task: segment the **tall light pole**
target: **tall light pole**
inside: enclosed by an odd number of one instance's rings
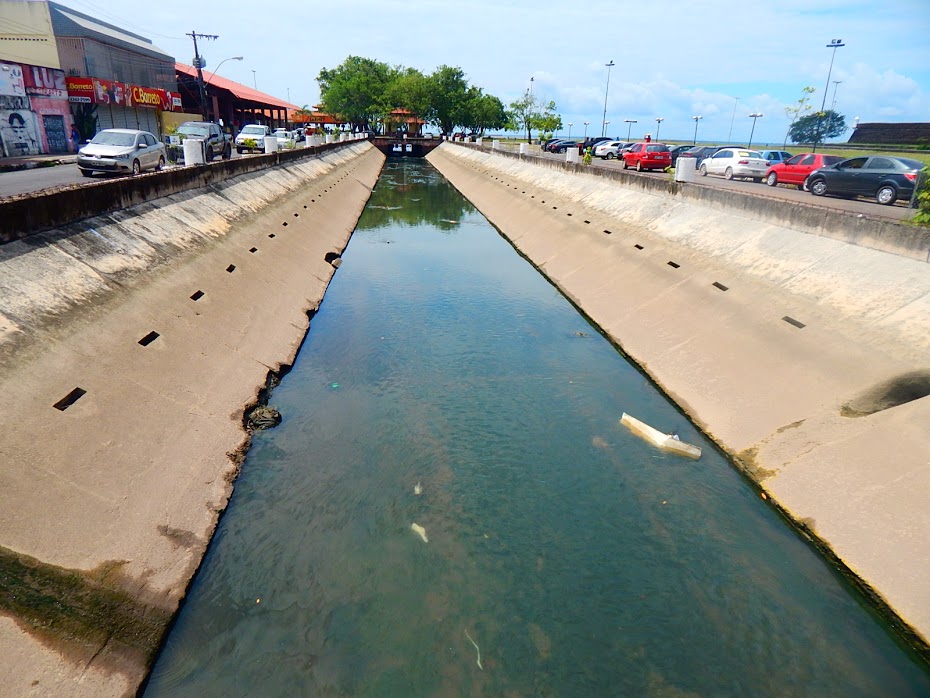
[[[606,121],[604,121],[603,130],[602,132],[606,132],[606,126],[610,124],[610,121],[608,120]]]
[[[692,116],[692,118],[695,122],[695,127],[694,134],[693,145],[696,145],[696,139],[698,127],[698,122],[704,117],[700,115],[694,115],[696,116]]]
[[[224,59],[218,64],[216,69],[212,73],[211,78],[205,82],[208,86],[212,80],[218,73],[220,68],[226,61],[231,60],[241,61],[245,59],[241,56],[237,56],[235,57],[231,57]]]
[[[587,128],[590,122],[586,121],[584,121],[585,130],[584,133],[584,138],[586,141],[587,135],[586,137],[587,132]]]
[[[570,140],[571,136],[571,131],[573,124],[573,122],[568,122],[569,131],[568,132],[568,137]]]
[[[757,118],[763,117],[763,113],[752,113],[748,116],[753,119],[753,123],[750,137],[747,149],[751,149],[752,139],[754,134],[754,130],[756,123]]]
[[[533,96],[533,90],[534,76],[531,76],[530,81],[530,83],[529,94],[532,99]]]
[[[637,120],[627,119],[623,120],[628,124],[628,135],[627,142],[631,141],[630,140],[630,136],[632,124],[637,123],[639,122]]]
[[[733,112],[731,119],[731,123],[730,128],[728,135],[727,141],[728,145],[731,141],[732,131],[736,112],[738,103],[740,98],[736,96],[735,100]]]
[[[658,117],[655,119],[657,124],[656,135],[656,140],[658,143],[659,139],[659,134],[661,122],[665,120],[663,117]]]
[[[256,70],[252,69],[253,75],[253,86],[257,91],[257,85]]]
[[[606,127],[607,123],[606,118],[607,105],[609,89],[610,71],[615,64],[612,60],[604,66],[608,68],[607,77],[607,81],[605,91],[605,95],[604,108],[602,120],[603,124],[601,137],[605,136]]]
[[[812,152],[816,152],[817,143],[821,136],[825,104],[825,102],[832,74],[832,66],[835,59],[836,49],[845,46],[841,39],[834,39],[825,47],[833,49],[828,75],[823,97],[821,109],[818,115],[817,126]]]

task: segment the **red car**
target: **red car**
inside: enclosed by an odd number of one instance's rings
[[[842,157],[831,155],[826,155],[819,153],[803,153],[792,157],[783,163],[776,164],[768,168],[765,181],[768,185],[773,187],[779,184],[794,184],[800,189],[806,190],[805,182],[809,174],[815,170],[841,161]]]
[[[641,142],[635,144],[623,152],[623,170],[633,166],[638,171],[649,169],[664,169],[671,166],[672,162],[671,152],[667,145],[659,143]]]

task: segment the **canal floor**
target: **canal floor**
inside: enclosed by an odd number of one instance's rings
[[[145,689],[145,696],[880,696],[930,696],[930,675],[856,592],[767,505],[700,433],[425,160],[388,161],[293,368],[271,397],[285,418],[277,429],[256,434],[228,509]],[[623,411],[704,448],[699,462],[656,451],[618,423]]]

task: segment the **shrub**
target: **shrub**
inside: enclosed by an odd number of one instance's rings
[[[918,175],[916,196],[917,212],[912,221],[914,223],[918,225],[930,227],[930,166],[923,169]]]

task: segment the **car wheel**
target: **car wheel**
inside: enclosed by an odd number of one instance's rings
[[[628,169],[628,164],[625,158],[623,158],[621,162],[623,171]]]
[[[557,152],[559,153],[557,154],[563,154],[567,151],[566,150],[565,148],[559,148]]]
[[[732,180],[733,178],[733,172],[732,168],[728,167],[727,167],[725,171],[724,176],[726,180]]]
[[[93,170],[79,168],[82,175],[82,176],[87,177],[92,177],[93,175]]]
[[[816,179],[808,185],[810,192],[815,196],[824,196],[827,192],[827,187],[825,181],[822,179]]]
[[[615,155],[612,153],[608,153],[605,157],[605,159],[610,160],[615,158]]]
[[[166,162],[164,156],[160,156],[159,159],[158,163],[156,167],[156,171],[162,171],[165,166]]]
[[[898,193],[894,186],[890,185],[885,185],[880,188],[876,194],[876,200],[879,204],[888,205],[894,204],[897,199]]]
[[[224,150],[222,158],[226,160],[232,159],[231,158],[232,149],[233,148],[229,147]]]
[[[708,173],[707,170],[706,165],[702,164],[700,168],[700,175],[706,177]]]
[[[778,184],[778,180],[776,172],[772,172],[767,175],[766,180],[766,184],[770,186],[774,187]]]
[[[140,160],[134,160],[132,164],[132,170],[131,172],[133,176],[139,175],[142,172]]]
[[[642,172],[643,168],[642,165],[642,161],[637,161],[636,166],[636,168],[635,168],[637,172]]]

